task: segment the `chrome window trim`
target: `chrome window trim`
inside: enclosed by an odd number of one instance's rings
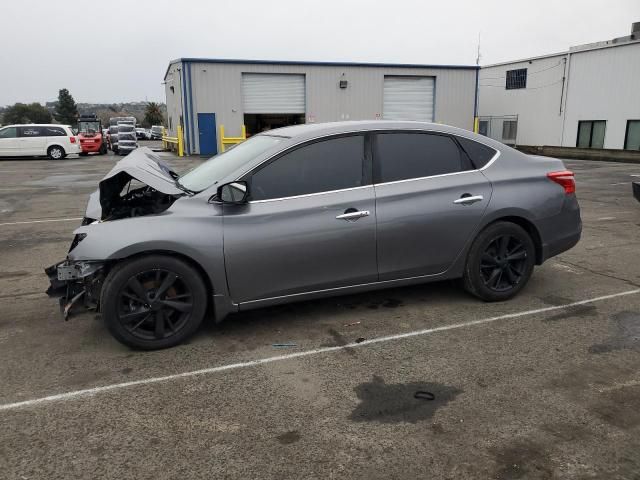
[[[342,189],[328,191],[316,192],[308,194],[297,195],[295,196],[282,197],[271,199],[257,200],[247,202],[250,204],[255,204],[286,200],[302,198],[321,195],[337,193],[368,188],[373,188],[373,184],[367,185]]]
[[[261,200],[249,201],[248,204],[252,204],[295,199],[359,189],[370,187],[387,185],[428,179],[463,174],[473,172],[481,172],[487,169],[497,160],[501,153],[501,151],[489,145],[471,138],[441,130],[429,130],[417,128],[403,128],[397,130],[397,133],[407,132],[432,133],[439,133],[455,137],[457,136],[483,145],[496,151],[495,155],[482,168],[429,176],[413,178],[381,183],[373,183],[368,185],[343,189],[311,193],[300,195]],[[280,155],[284,154],[295,147],[321,139],[330,137],[354,134],[374,134],[383,132],[392,133],[396,131],[382,128],[379,130],[357,130],[326,134],[317,137],[306,139],[289,146],[285,149],[272,155],[239,176],[237,180],[240,180],[267,162]]]

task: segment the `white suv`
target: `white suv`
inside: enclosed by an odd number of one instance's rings
[[[70,154],[78,154],[82,151],[79,142],[69,126],[52,124],[30,124],[26,125],[11,125],[0,128],[0,157],[11,156],[47,156],[53,159],[61,159]]]

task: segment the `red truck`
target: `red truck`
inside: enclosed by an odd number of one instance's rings
[[[78,136],[82,152],[79,154],[84,157],[90,153],[107,154],[107,140],[103,135],[102,124],[99,118],[94,114],[85,114],[79,116],[78,123]]]

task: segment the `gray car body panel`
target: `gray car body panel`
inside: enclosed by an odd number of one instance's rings
[[[476,235],[490,223],[505,217],[517,217],[533,224],[542,245],[538,263],[573,246],[580,238],[581,226],[579,209],[575,195],[566,195],[562,187],[546,178],[546,173],[565,169],[560,160],[543,157],[531,157],[493,140],[454,127],[416,122],[366,121],[293,126],[264,133],[283,137],[283,141],[194,196],[182,196],[161,214],[94,223],[80,227],[74,232],[88,234],[67,256],[72,261],[98,261],[113,262],[149,252],[163,252],[182,256],[201,267],[213,292],[216,319],[221,319],[229,312],[305,299],[461,277],[468,251]],[[408,130],[445,133],[467,138],[491,147],[498,152],[486,166],[479,170],[387,183],[331,192],[233,205],[210,202],[218,186],[241,179],[270,158],[306,141],[345,133],[385,131]],[[370,215],[353,222],[335,219],[348,208],[370,211]],[[124,171],[141,181],[133,172],[146,172],[148,167],[137,169],[144,159],[118,166],[111,171]],[[163,168],[152,177],[160,189],[175,187]],[[465,193],[484,196],[482,201],[472,205],[457,205],[452,202]]]

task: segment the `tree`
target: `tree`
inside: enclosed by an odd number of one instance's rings
[[[56,105],[54,115],[57,121],[66,125],[72,125],[76,123],[78,115],[77,106],[73,98],[67,89],[61,89],[59,92],[58,101]]]
[[[45,107],[38,103],[27,104],[17,103],[14,105],[6,108],[3,117],[3,124],[17,124],[40,123],[51,123],[52,119],[52,115]]]
[[[160,104],[153,102],[149,102],[146,107],[145,111],[144,120],[144,124],[148,127],[155,125],[164,125],[164,115],[161,108]]]

